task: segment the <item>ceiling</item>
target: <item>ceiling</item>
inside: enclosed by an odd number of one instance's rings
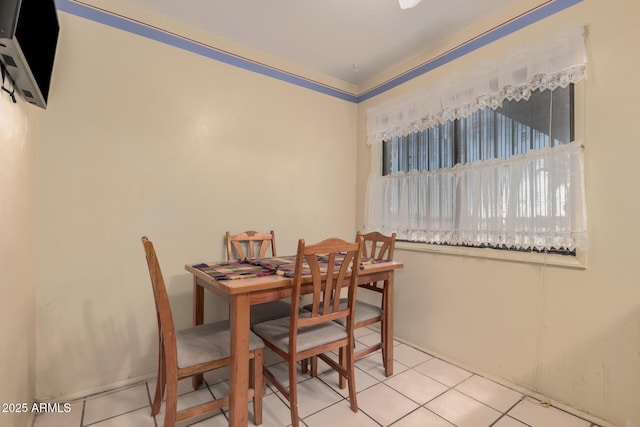
[[[145,0],[125,0],[134,5],[178,20],[234,42],[357,86],[380,74],[389,68],[435,47],[456,33],[476,22],[492,15],[511,4],[524,3],[520,0],[424,0],[412,9],[401,10],[396,0]]]

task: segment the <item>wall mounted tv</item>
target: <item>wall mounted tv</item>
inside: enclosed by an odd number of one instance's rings
[[[0,0],[0,60],[15,83],[16,91],[20,93],[23,99],[41,108],[46,108],[58,39],[59,26],[55,4],[54,0]]]

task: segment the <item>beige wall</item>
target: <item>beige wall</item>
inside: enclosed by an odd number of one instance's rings
[[[637,127],[640,122],[637,81],[640,58],[634,47],[640,39],[640,30],[636,22],[640,12],[639,2],[586,0],[579,4],[511,35],[359,106],[358,183],[358,225],[362,224],[362,210],[371,149],[365,145],[366,109],[382,101],[436,81],[452,72],[471,68],[485,59],[493,58],[521,43],[539,39],[569,23],[582,22],[589,26],[588,55],[588,79],[583,85],[585,99],[579,107],[584,121],[582,132],[584,137],[589,228],[588,267],[584,270],[403,250],[396,251],[396,257],[406,263],[405,269],[397,275],[396,300],[396,332],[398,336],[463,365],[493,377],[540,393],[562,404],[569,405],[623,427],[628,420],[640,425],[640,281],[637,244],[640,239],[638,223],[640,204],[636,163],[640,155]],[[460,38],[449,43],[454,45],[464,40]]]
[[[190,324],[191,281],[183,268],[184,263],[222,258],[224,230],[276,229],[280,253],[293,252],[298,237],[313,241],[330,234],[348,238],[361,223],[365,184],[370,170],[370,149],[365,144],[365,108],[496,56],[518,44],[577,21],[589,24],[589,78],[584,84],[584,132],[590,235],[587,270],[582,270],[401,250],[396,255],[407,264],[397,277],[396,335],[456,362],[623,426],[627,419],[640,424],[640,294],[635,242],[640,240],[635,222],[640,211],[632,162],[640,155],[635,129],[640,117],[635,77],[640,60],[631,47],[640,34],[634,21],[640,13],[637,2],[588,0],[358,106],[242,70],[60,12],[62,30],[49,108],[43,116],[38,144],[37,361],[36,398],[78,395],[153,373],[156,361],[154,310],[139,237],[147,233],[157,246],[179,327]],[[35,279],[16,273],[31,263],[33,246],[20,240],[21,258],[1,274],[26,283],[10,290],[27,309],[17,312],[18,304],[9,305],[10,318],[25,316],[24,329],[4,327],[18,349],[33,345],[33,317],[28,315]],[[1,190],[24,207],[0,222],[3,231],[29,236],[33,169],[28,173],[34,153],[20,145],[8,146],[11,154],[28,167],[11,178],[20,185]],[[10,372],[15,381],[0,386],[1,398],[29,399],[33,389],[19,390],[17,378],[33,378],[33,369],[13,351],[0,359],[21,362],[26,375]],[[207,298],[208,318],[224,317],[227,309],[211,297]],[[480,26],[443,45],[443,50],[464,40]],[[3,252],[16,247],[2,239]]]
[[[33,401],[35,386],[35,321],[36,317],[35,302],[36,283],[35,228],[35,142],[37,133],[38,113],[35,108],[27,105],[20,98],[16,104],[12,103],[6,93],[2,92],[0,96],[0,295],[0,340],[0,403],[25,403],[30,406]],[[0,413],[0,426],[9,427],[30,425],[31,413],[6,413]]]
[[[51,96],[38,147],[38,257],[37,334],[38,341],[36,397],[43,399],[77,395],[155,373],[157,359],[156,324],[152,295],[140,238],[147,234],[154,242],[164,272],[178,328],[191,325],[192,285],[184,264],[223,259],[224,231],[275,230],[279,254],[294,253],[299,237],[313,243],[330,236],[353,238],[355,230],[356,105],[222,63],[60,12],[61,32]],[[225,318],[228,309],[210,296],[206,302],[207,318]]]

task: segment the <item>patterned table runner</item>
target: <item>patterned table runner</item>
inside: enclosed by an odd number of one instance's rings
[[[197,268],[217,280],[229,280],[278,275],[286,277],[293,277],[295,274],[295,264],[296,256],[284,256],[280,257],[259,258],[251,260],[245,260],[217,263],[204,263],[193,265],[194,268]],[[389,262],[389,260],[368,258],[361,258],[360,268],[364,268],[364,265],[385,262]],[[328,266],[328,256],[319,256],[319,260],[321,272],[326,273]],[[302,276],[311,274],[306,259],[303,263],[303,269]],[[336,255],[335,266],[340,266],[345,256]]]
[[[241,279],[267,276],[275,274],[273,270],[251,263],[245,260],[240,261],[217,263],[203,263],[192,266],[202,271],[217,280],[226,280]]]
[[[295,264],[296,256],[286,256],[284,257],[278,257],[260,258],[248,261],[253,264],[269,269],[275,272],[275,274],[287,277],[293,277],[295,274]],[[385,262],[389,262],[389,260],[383,259],[361,258],[360,266],[361,270],[365,265]],[[320,256],[318,257],[321,273],[326,273],[328,266],[328,256]],[[337,254],[335,260],[335,265],[339,267],[342,263],[344,259],[344,254]],[[303,268],[302,275],[310,275],[311,273],[306,260],[303,263]]]

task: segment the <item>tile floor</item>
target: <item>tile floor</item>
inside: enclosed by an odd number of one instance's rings
[[[394,348],[394,376],[384,377],[379,352],[356,362],[356,381],[358,396],[359,412],[354,413],[349,409],[346,390],[340,390],[337,385],[337,374],[320,362],[318,379],[303,375],[298,376],[299,411],[303,427],[375,427],[379,426],[414,427],[599,427],[589,420],[580,418],[446,362],[405,344],[396,342]],[[67,413],[44,413],[35,418],[33,427],[163,427],[164,406],[156,417],[150,417],[151,398],[155,389],[154,380],[79,399],[71,403],[71,411]],[[181,382],[180,408],[228,393],[227,371],[221,370],[209,373],[205,377],[205,385],[197,391],[192,390],[188,379]],[[284,427],[290,425],[290,413],[281,396],[269,386],[264,398],[263,427]],[[204,416],[194,422],[177,424],[203,427],[228,426],[226,410]],[[265,362],[286,379],[286,367],[277,356],[269,353]],[[363,330],[357,335],[358,346],[368,345],[378,338],[374,330]],[[249,425],[253,427],[250,404]]]

